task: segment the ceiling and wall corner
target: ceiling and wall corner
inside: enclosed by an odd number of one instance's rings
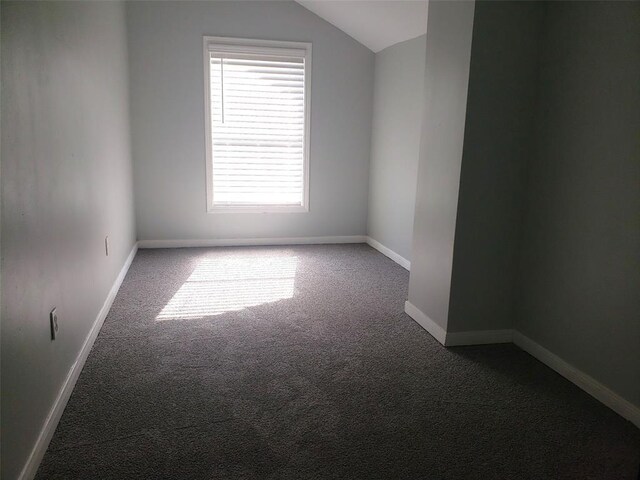
[[[295,0],[301,5],[343,31],[374,52],[378,52],[392,45],[424,35],[427,29],[427,0],[379,1],[359,0]]]

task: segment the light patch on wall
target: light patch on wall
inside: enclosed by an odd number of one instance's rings
[[[207,258],[200,261],[190,276],[162,310],[156,318],[157,321],[180,319],[199,319],[290,298],[294,297],[294,286],[297,264],[297,257],[266,257],[238,256],[222,258]]]

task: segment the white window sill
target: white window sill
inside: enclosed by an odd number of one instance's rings
[[[308,207],[304,206],[232,206],[234,205],[224,206],[219,205],[215,206],[209,206],[206,213],[217,214],[260,213],[258,214],[273,213],[308,213],[309,211]]]

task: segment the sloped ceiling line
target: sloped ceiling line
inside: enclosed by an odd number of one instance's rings
[[[295,0],[301,5],[338,28],[374,52],[378,52],[390,46],[425,34],[427,25],[427,0],[400,0],[392,1],[378,0]]]

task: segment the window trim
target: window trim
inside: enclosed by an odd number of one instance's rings
[[[206,183],[206,213],[302,213],[309,212],[309,167],[310,133],[311,77],[312,44],[308,42],[300,42],[280,41],[227,37],[203,36],[203,45],[205,133]],[[223,205],[214,206],[213,201],[214,196],[213,187],[213,164],[211,128],[210,61],[210,52],[223,49],[232,52],[251,52],[252,47],[256,49],[251,53],[270,53],[282,56],[297,56],[302,55],[304,59],[304,119],[305,123],[303,145],[303,192],[302,205],[258,205],[244,206]]]

